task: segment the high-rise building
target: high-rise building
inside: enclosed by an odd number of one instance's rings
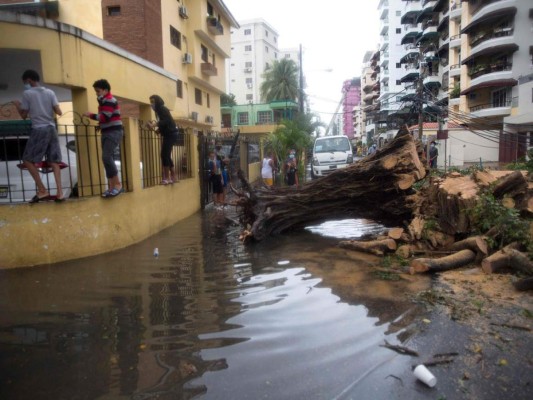
[[[354,124],[353,113],[354,107],[361,105],[361,79],[359,77],[344,81],[342,90],[343,94],[342,101],[342,108],[343,128],[342,133],[350,139],[354,139]]]
[[[263,81],[263,74],[272,65],[275,60],[280,60],[282,56],[291,57],[293,53],[289,52],[285,55],[278,49],[278,39],[279,35],[275,29],[263,19],[254,19],[240,22],[241,29],[232,30],[231,35],[231,59],[227,62],[229,63],[227,80],[227,93],[234,94],[237,104],[257,103],[261,103],[260,88]]]

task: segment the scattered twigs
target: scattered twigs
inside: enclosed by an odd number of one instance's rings
[[[512,329],[530,332],[533,330],[529,327],[512,324],[502,323],[497,323],[491,322],[490,325],[504,327]]]
[[[385,344],[379,346],[381,347],[385,347],[398,353],[404,355],[408,355],[417,357],[420,355],[416,351],[403,346],[390,344],[387,340],[384,340]]]

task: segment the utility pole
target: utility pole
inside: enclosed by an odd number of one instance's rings
[[[302,61],[303,63],[302,50],[302,46],[300,43],[299,48],[299,108],[300,114],[304,114],[304,94],[303,81],[304,83],[303,74],[303,66]]]
[[[424,77],[425,67],[422,66],[423,60],[422,46],[419,44],[419,55],[418,59],[419,67],[419,77],[417,85],[417,98],[419,103],[418,118],[418,129],[420,140],[424,141],[423,140],[423,124],[424,120],[423,113],[423,81]],[[426,155],[428,167],[430,162],[429,151],[429,143],[430,142],[426,141]]]

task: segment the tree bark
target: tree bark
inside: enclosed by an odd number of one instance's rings
[[[404,233],[404,230],[405,229],[397,227],[399,228],[393,228],[389,229],[388,233],[388,237],[392,238],[390,239],[398,240],[401,238],[403,233]]]
[[[518,290],[520,291],[533,290],[533,277],[528,277],[530,278],[525,278],[517,281],[513,283],[514,287]]]
[[[420,258],[412,260],[410,264],[410,274],[426,272],[440,272],[458,268],[466,265],[475,260],[476,255],[472,250],[466,249],[451,255],[440,258]]]
[[[484,255],[488,255],[488,246],[486,241],[484,237],[480,236],[473,236],[468,238],[454,243],[446,249],[456,251],[465,249],[469,249],[477,253],[480,253]]]
[[[511,243],[502,249],[483,259],[481,263],[482,269],[486,274],[489,274],[497,272],[505,268],[508,268],[510,263],[510,256],[509,251],[512,249],[517,249],[521,246],[517,243]]]

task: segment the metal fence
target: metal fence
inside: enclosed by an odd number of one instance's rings
[[[61,185],[65,196],[73,198],[78,197],[89,197],[99,195],[108,188],[101,156],[101,135],[97,126],[90,124],[86,118],[76,117],[72,124],[58,124],[57,128],[62,155],[61,174]],[[28,202],[36,194],[36,186],[33,179],[22,163],[22,157],[31,129],[31,121],[15,120],[11,121],[0,121],[0,203]],[[141,128],[139,124],[140,163],[139,167],[141,179],[140,186],[144,188],[155,186],[161,182],[162,170],[160,154],[161,137],[152,131]],[[180,131],[178,144],[172,148],[172,159],[174,160],[176,177],[180,180],[192,177],[191,153],[192,139],[190,134]],[[124,190],[129,192],[133,187],[131,178],[128,173],[131,162],[125,151],[127,140],[126,133],[114,156],[114,158]],[[51,195],[56,194],[56,185],[52,170],[46,161],[37,164],[41,179]]]

